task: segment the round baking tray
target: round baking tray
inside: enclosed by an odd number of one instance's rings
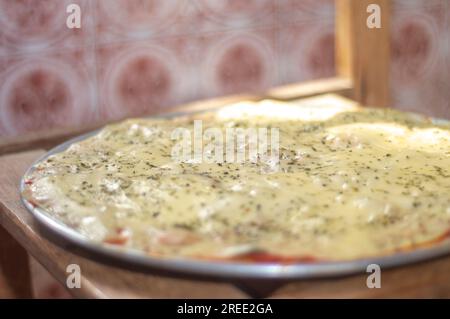
[[[295,263],[290,264],[229,262],[210,261],[182,258],[155,258],[137,250],[122,248],[107,244],[92,241],[82,235],[62,222],[53,217],[47,212],[39,207],[35,207],[22,196],[22,201],[27,209],[45,229],[60,237],[79,248],[92,258],[110,264],[126,265],[134,269],[144,269],[148,271],[159,271],[191,276],[211,277],[221,280],[227,279],[270,280],[306,279],[335,277],[359,273],[365,273],[368,265],[377,264],[383,269],[415,263],[450,254],[450,240],[446,240],[433,246],[377,257],[346,261]],[[36,165],[45,160],[50,156],[64,151],[74,143],[84,140],[96,134],[101,130],[97,130],[69,140],[52,149],[33,163],[21,179],[20,186],[20,193],[24,190],[25,183],[24,178],[33,171]],[[189,113],[174,113],[156,117],[167,118],[205,112],[205,111]],[[449,121],[438,119],[432,119],[433,123],[449,125]]]

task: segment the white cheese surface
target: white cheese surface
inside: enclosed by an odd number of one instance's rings
[[[170,120],[134,119],[106,127],[97,135],[74,145],[64,152],[52,156],[40,164],[28,178],[24,194],[31,202],[45,209],[58,219],[94,241],[120,245],[160,257],[227,258],[262,252],[282,258],[330,260],[343,260],[382,255],[435,242],[445,237],[450,228],[450,127],[434,125],[418,116],[386,109],[308,109],[306,113],[287,104],[265,101],[262,109],[250,104],[242,108],[230,107],[219,112],[201,116],[204,127],[277,127],[280,131],[280,165],[278,171],[266,170],[267,163],[176,163],[170,155],[176,141],[171,139],[171,134],[176,127],[192,128],[195,117]],[[283,116],[274,117],[278,106]]]

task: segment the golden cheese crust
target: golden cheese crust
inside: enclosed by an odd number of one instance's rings
[[[119,245],[155,256],[218,260],[244,260],[262,262],[310,262],[318,260],[347,260],[385,255],[436,243],[448,238],[450,226],[450,130],[448,126],[434,124],[420,116],[387,109],[333,108],[301,109],[295,106],[269,101],[231,106],[216,112],[164,120],[150,119],[133,119],[105,127],[101,132],[40,163],[27,178],[23,197],[94,242]],[[193,129],[195,119],[202,119],[203,128],[236,128],[267,127],[279,129],[279,165],[277,170],[271,169],[270,163],[260,162],[191,163],[175,161],[171,154],[175,143],[172,134],[177,127]]]

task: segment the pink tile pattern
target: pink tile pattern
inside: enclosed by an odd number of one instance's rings
[[[276,83],[275,79],[277,74],[276,63],[276,34],[272,28],[257,28],[249,30],[239,30],[231,32],[219,32],[202,36],[199,39],[198,49],[204,54],[204,59],[197,61],[200,68],[200,85],[198,89],[200,97],[208,97],[245,91],[246,92],[257,93],[263,91]]]
[[[109,0],[107,1],[95,1],[94,7],[96,14],[96,24],[95,28],[98,42],[100,43],[120,41],[127,39],[133,40],[158,36],[165,32],[169,27],[173,25],[182,11],[184,3],[183,0],[168,0],[164,1],[152,0]]]
[[[183,78],[177,75],[179,61],[172,51],[161,45],[155,45],[148,43],[106,44],[98,47],[96,51],[97,71],[100,117],[115,119],[127,116],[135,116],[175,104],[175,98],[181,95],[182,83]]]
[[[438,117],[450,118],[450,43],[450,3],[444,0],[424,1],[412,1],[396,0],[394,4],[392,16],[391,48],[391,57],[392,61],[390,81],[392,101],[394,107],[405,110],[419,112]]]
[[[93,64],[93,60],[89,62],[89,54],[82,49],[63,52],[54,52],[36,53],[31,56],[16,55],[3,58],[2,71],[0,78],[2,84],[0,88],[0,125],[8,135],[45,129],[51,127],[70,125],[76,125],[91,121],[97,116],[94,107],[94,96],[92,74],[88,66]]]
[[[307,20],[298,22],[289,25],[281,26],[278,37],[279,49],[281,53],[279,57],[278,64],[280,71],[280,77],[279,82],[282,84],[333,76],[335,73],[334,48],[335,43],[334,38],[334,25],[333,20],[327,21],[311,21]]]
[[[65,28],[66,5],[75,1],[63,0],[20,0],[14,1],[0,0],[0,135],[14,135],[55,126],[75,125],[101,119],[112,119],[139,115],[196,99],[240,92],[261,92],[270,86],[330,76],[335,73],[334,58],[334,0],[251,0],[247,1],[227,0],[223,1],[205,0],[76,0],[82,10],[82,29]],[[393,0],[391,89],[394,107],[449,117],[449,14],[448,1]]]
[[[331,76],[335,73],[334,58],[334,0],[251,0],[247,1],[229,0],[222,1],[206,0],[76,0],[20,0],[14,1],[0,0],[0,135],[15,135],[56,126],[76,125],[101,119],[112,119],[140,115],[196,99],[240,92],[261,92],[270,86]],[[444,0],[420,1],[393,0],[391,88],[394,106],[407,110],[420,111],[439,116],[449,116],[448,70],[449,52],[449,3]],[[65,28],[66,5],[73,2],[79,4],[82,10],[82,29]]]
[[[101,120],[114,119],[145,114],[197,99],[242,92],[261,92],[271,86],[335,75],[334,54],[334,0],[326,0],[52,0],[0,0],[0,136],[12,136],[53,127],[75,125]],[[392,57],[390,84],[394,107],[450,118],[450,2],[446,0],[393,0],[391,37]],[[69,29],[64,25],[67,17],[66,7],[70,2],[80,5],[82,13],[82,29]],[[53,296],[51,291],[58,291],[54,283],[46,288],[42,283],[42,295]]]
[[[20,53],[25,53],[32,54],[37,51],[58,47],[56,48],[60,50],[64,48],[77,48],[93,42],[93,13],[90,9],[89,0],[79,0],[75,2],[79,5],[83,13],[82,18],[82,24],[84,27],[80,29],[70,29],[65,26],[67,14],[66,13],[66,7],[75,1],[65,0],[17,0],[13,1],[7,0],[0,0],[0,53],[8,55],[14,55]]]

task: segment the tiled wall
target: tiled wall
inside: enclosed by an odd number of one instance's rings
[[[274,85],[334,75],[334,0],[69,0],[0,0],[0,135],[14,135],[29,131],[142,114],[148,111],[202,98],[244,91],[259,92]],[[450,0],[395,0],[393,6],[392,55],[393,59],[391,81],[394,106],[450,118],[450,84],[449,14]],[[65,26],[66,6],[70,3],[78,3],[82,10],[82,29],[70,30]]]
[[[424,112],[428,114],[446,118],[450,118],[450,0],[432,0],[428,1],[408,0],[395,0],[392,13],[391,56],[392,61],[391,70],[391,92],[394,106],[401,109]]]

